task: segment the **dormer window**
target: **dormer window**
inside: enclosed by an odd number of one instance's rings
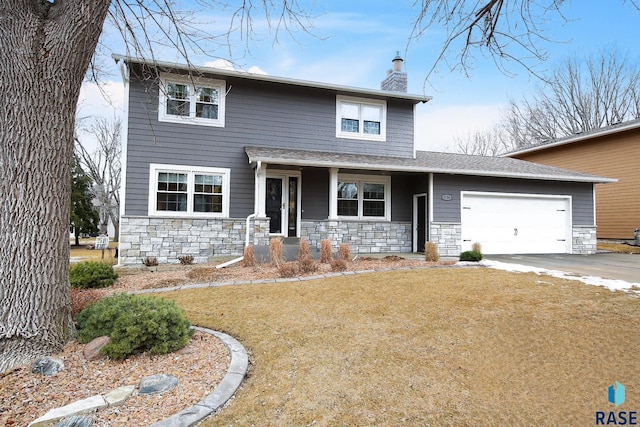
[[[386,140],[386,101],[338,96],[336,104],[336,137],[341,138],[347,138],[382,141]]]
[[[191,79],[187,77],[162,73],[159,98],[159,121],[167,122],[196,124],[210,126],[224,127],[224,121],[225,81],[205,79]]]

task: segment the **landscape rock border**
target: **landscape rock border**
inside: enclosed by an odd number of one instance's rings
[[[221,340],[227,349],[230,355],[230,363],[226,373],[222,380],[217,386],[214,391],[199,402],[192,406],[170,417],[151,425],[151,427],[186,427],[195,425],[224,405],[235,393],[241,384],[245,377],[248,369],[248,355],[243,345],[234,338],[224,333],[205,328],[193,326],[193,329],[212,335]]]

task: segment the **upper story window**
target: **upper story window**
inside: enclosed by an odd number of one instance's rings
[[[181,216],[203,216],[228,217],[229,193],[229,180],[230,170],[222,168],[205,168],[197,167],[191,168],[182,166],[150,164],[150,180],[149,211],[150,215]]]
[[[337,96],[336,103],[336,136],[342,138],[348,138],[383,141],[386,140],[386,102],[378,100]]]
[[[346,175],[338,174],[337,191],[337,215],[344,218],[371,219],[379,219],[390,220],[390,177],[384,176],[352,175]]]
[[[190,123],[202,125],[224,127],[225,102],[225,89],[226,85],[224,81],[218,80],[196,78],[192,79],[184,76],[163,73],[160,77],[159,110],[159,121],[182,123]]]

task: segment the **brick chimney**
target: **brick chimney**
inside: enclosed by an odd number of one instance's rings
[[[400,56],[399,50],[396,55],[392,61],[393,65],[393,69],[388,70],[386,78],[382,81],[381,86],[381,90],[387,91],[400,92],[407,93],[407,74],[402,71],[402,66],[403,60]]]

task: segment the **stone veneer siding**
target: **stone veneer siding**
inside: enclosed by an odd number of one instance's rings
[[[437,244],[438,251],[441,256],[459,256],[462,247],[461,228],[461,223],[430,223],[430,240]],[[572,254],[594,254],[597,248],[596,227],[592,226],[575,225],[572,230]]]
[[[319,220],[317,221],[301,221],[300,237],[309,241],[311,247],[319,248],[321,240],[327,238],[332,242],[333,248],[336,251],[341,243],[348,243],[353,254],[412,252],[411,222],[367,221],[335,220]]]
[[[461,223],[442,223],[432,222],[430,225],[430,241],[434,242],[437,246],[438,252],[440,256],[452,256],[457,257],[460,255],[462,246],[461,227]]]
[[[573,227],[572,246],[572,254],[595,254],[597,249],[597,245],[596,226],[582,226],[578,225]]]
[[[207,262],[214,256],[242,256],[246,234],[246,218],[216,219],[169,218],[122,216],[120,224],[119,261],[121,265],[139,264],[147,257],[155,257],[160,264],[168,264],[179,263],[178,256],[187,255],[193,255],[195,264]],[[250,237],[250,244],[268,245],[269,233],[269,222],[267,218],[251,219],[253,227]]]

